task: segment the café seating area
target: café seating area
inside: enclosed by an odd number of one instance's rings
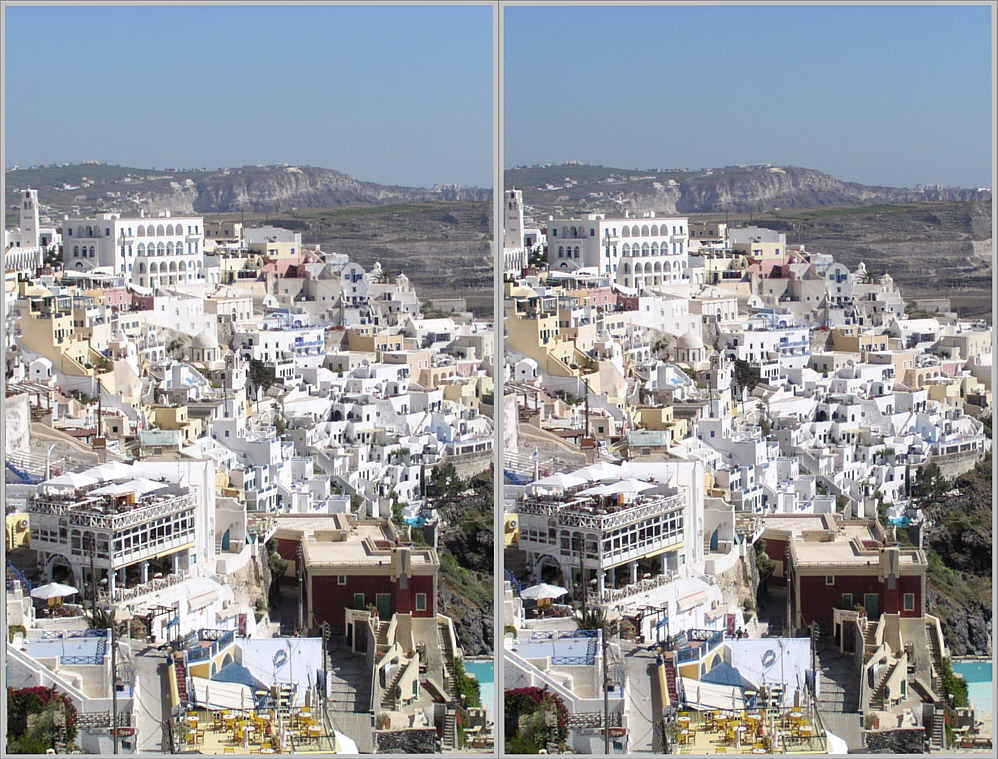
[[[275,708],[242,710],[188,710],[183,720],[185,750],[206,754],[265,754],[307,751],[329,751],[331,747],[318,715],[308,708],[293,708],[279,715]]]
[[[825,737],[803,709],[761,710],[718,710],[679,712],[674,725],[675,752],[690,754],[725,754],[826,753]]]

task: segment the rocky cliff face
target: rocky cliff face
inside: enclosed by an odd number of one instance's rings
[[[312,167],[271,167],[266,169],[241,169],[211,174],[197,181],[194,186],[150,195],[147,203],[150,210],[171,209],[177,212],[200,213],[240,211],[283,211],[298,207],[324,207],[353,204],[393,203],[432,200],[488,200],[489,191],[481,188],[447,188],[429,189],[382,185],[360,181],[338,171]]]
[[[958,188],[912,189],[871,186],[839,180],[825,173],[807,168],[766,166],[730,167],[693,172],[684,170],[644,171],[573,165],[526,169],[514,169],[506,171],[506,184],[522,188],[528,202],[543,209],[556,205],[566,210],[598,207],[607,211],[628,208],[635,211],[650,210],[682,214],[693,213],[755,211],[777,208],[805,208],[833,205],[915,202],[937,200],[966,201],[991,197],[989,192]]]
[[[38,189],[44,210],[51,215],[78,211],[115,210],[130,213],[143,209],[150,211],[169,210],[177,214],[244,211],[249,212],[285,211],[293,208],[460,200],[483,201],[491,197],[491,189],[456,186],[439,186],[428,188],[383,185],[355,179],[339,171],[309,166],[252,166],[215,170],[152,170],[100,164],[74,164],[7,171],[7,206],[16,202],[15,192],[18,188],[31,187]]]

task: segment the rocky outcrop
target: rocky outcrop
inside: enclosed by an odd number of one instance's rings
[[[726,211],[755,211],[775,208],[805,208],[829,205],[847,205],[885,203],[902,203],[937,200],[966,201],[990,198],[990,191],[961,188],[934,188],[914,189],[871,186],[839,180],[823,172],[800,167],[752,166],[736,166],[698,171],[679,170],[659,171],[639,171],[580,165],[560,165],[541,168],[515,169],[506,171],[506,185],[522,188],[533,204],[557,202],[567,207],[574,204],[600,205],[599,198],[605,198],[608,211],[611,203],[629,206],[633,211],[652,210],[681,214]]]
[[[207,171],[175,170],[158,171],[101,164],[11,170],[7,172],[7,204],[13,203],[13,190],[20,187],[37,188],[49,211],[68,212],[75,207],[84,210],[120,210],[124,212],[169,210],[176,214],[244,211],[249,212],[287,211],[291,208],[400,203],[427,201],[487,201],[491,196],[491,189],[449,185],[426,188],[384,185],[357,180],[339,171],[309,166],[248,166]]]
[[[439,601],[442,612],[453,619],[460,646],[467,656],[491,656],[494,637],[494,624],[492,607],[484,608],[460,593],[446,581],[441,583],[439,594]]]

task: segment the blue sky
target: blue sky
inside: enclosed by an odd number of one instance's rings
[[[91,159],[142,167],[212,167],[285,162],[335,168],[365,181],[423,186],[441,182],[488,186],[492,182],[493,42],[492,7],[275,7],[6,7],[6,163],[26,165]]]
[[[572,160],[628,168],[695,168],[771,162],[816,168],[841,179],[894,186],[925,184],[992,186],[991,10],[986,6],[942,7],[909,6],[809,7],[506,7],[504,11],[504,155],[506,166]]]

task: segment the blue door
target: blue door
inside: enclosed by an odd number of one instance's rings
[[[709,546],[711,552],[717,552],[719,539],[718,533],[718,529],[715,529],[711,535]]]
[[[224,551],[228,551],[230,546],[230,529],[226,530],[222,537],[221,542],[221,549]]]

